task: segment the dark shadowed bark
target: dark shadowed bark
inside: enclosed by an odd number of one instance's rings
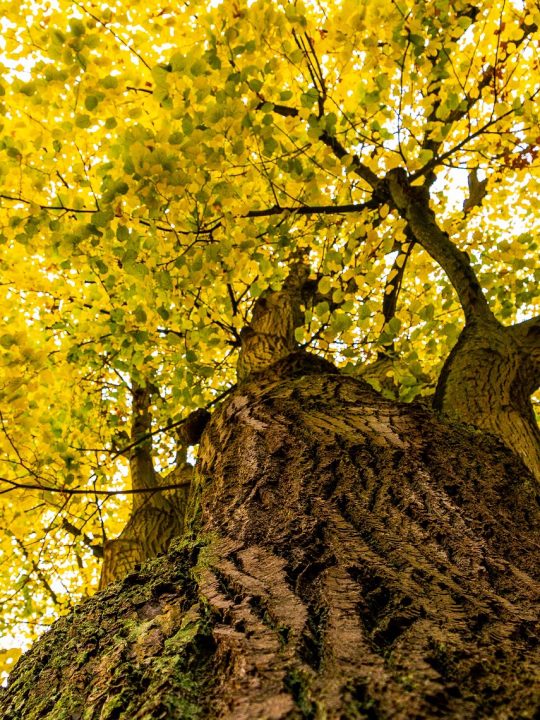
[[[189,510],[192,538],[174,543],[168,555],[152,560],[62,618],[19,662],[0,700],[0,716],[5,720],[35,719],[134,720],[199,718],[329,718],[402,719],[437,718],[504,720],[533,718],[538,708],[539,679],[537,506],[533,478],[517,457],[490,436],[440,420],[421,404],[397,404],[382,398],[360,380],[338,374],[330,364],[297,352],[248,380],[216,410],[203,435]]]

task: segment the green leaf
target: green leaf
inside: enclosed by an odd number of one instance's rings
[[[124,243],[128,241],[130,237],[130,233],[128,227],[124,225],[119,225],[117,229],[116,234],[119,241],[124,242]]]
[[[306,93],[302,93],[300,97],[301,106],[306,108],[311,109],[316,102],[318,101],[319,95],[318,91],[314,88],[310,88]]]
[[[146,323],[147,319],[147,315],[144,309],[141,305],[139,305],[135,308],[134,312],[134,316],[137,321],[138,322],[142,324]]]
[[[85,25],[83,21],[77,18],[71,18],[69,21],[69,27],[72,34],[77,37],[84,35],[85,31]]]
[[[331,289],[331,283],[329,278],[328,277],[324,277],[319,281],[318,286],[318,291],[323,295],[325,295],[329,293]]]
[[[75,118],[75,123],[77,127],[82,128],[88,128],[91,124],[91,119],[89,115],[85,114],[77,114]]]
[[[96,95],[87,95],[85,99],[85,108],[90,111],[94,110],[97,106],[99,102],[99,101]]]
[[[1,336],[0,337],[0,345],[6,349],[11,347],[17,343],[17,340],[15,336],[11,334],[7,333]]]
[[[99,80],[99,81],[102,86],[107,89],[113,89],[118,87],[119,81],[117,76],[109,75]]]

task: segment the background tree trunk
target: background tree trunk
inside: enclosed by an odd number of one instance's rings
[[[493,720],[532,718],[538,708],[537,597],[538,549],[534,529],[538,515],[532,477],[517,458],[496,441],[480,433],[440,421],[422,404],[397,404],[384,399],[362,382],[336,373],[329,364],[296,353],[245,383],[215,412],[203,435],[189,511],[193,537],[175,542],[167,555],[149,562],[63,618],[20,660],[0,701],[1,716],[6,720],[35,719],[133,720],[189,718],[393,718],[482,718]]]

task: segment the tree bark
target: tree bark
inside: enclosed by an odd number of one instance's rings
[[[498,323],[477,321],[465,326],[456,344],[447,359],[439,378],[433,405],[452,419],[473,425],[495,435],[520,457],[540,484],[540,433],[531,401],[531,396],[540,385],[540,320],[535,318],[512,326],[504,327]]]
[[[452,419],[470,424],[494,434],[508,447],[520,456],[534,476],[540,483],[540,434],[529,396],[540,386],[540,318],[534,318],[509,327],[502,326],[492,312],[467,254],[459,250],[445,231],[441,230],[430,206],[429,185],[413,185],[404,168],[395,168],[387,174],[385,181],[391,202],[407,222],[409,233],[443,269],[456,291],[465,316],[465,325],[458,342],[448,357],[439,380],[434,405]]]
[[[106,540],[103,547],[103,561],[99,585],[99,590],[115,580],[120,580],[137,565],[166,551],[172,539],[183,532],[185,511],[192,477],[192,466],[187,463],[187,444],[183,443],[178,449],[176,468],[164,478],[155,470],[152,455],[151,423],[152,419],[150,410],[151,398],[151,389],[133,382],[132,397],[132,424],[130,442],[131,447],[128,452],[131,486],[134,491],[130,515],[120,535],[112,540]],[[175,490],[164,491],[159,488],[174,484],[179,485]]]
[[[339,374],[330,364],[297,352],[241,384],[213,415],[204,432],[188,511],[193,535],[174,543],[167,555],[148,562],[59,620],[19,662],[0,698],[0,716],[6,720],[132,720],[202,718],[254,719],[305,718],[411,719],[434,718],[509,720],[533,718],[539,706],[538,589],[537,501],[532,476],[516,456],[490,436],[441,420],[422,404],[400,404],[384,399],[361,381]]]

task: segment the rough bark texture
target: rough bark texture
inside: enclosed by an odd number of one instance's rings
[[[167,556],[152,560],[62,618],[19,662],[0,700],[0,716],[6,720],[137,720],[189,718],[268,719],[272,718],[457,719],[516,720],[534,717],[539,705],[538,608],[538,542],[534,529],[538,514],[531,476],[516,457],[489,436],[442,422],[422,405],[401,405],[385,400],[360,381],[337,374],[330,365],[298,354],[283,360],[243,385],[216,411],[204,433],[190,511],[198,539],[176,543]]]
[[[504,327],[495,321],[476,321],[465,326],[457,343],[448,357],[440,377],[435,398],[435,406],[451,418],[480,428],[495,435],[521,458],[540,484],[540,434],[530,397],[540,384],[540,319],[536,318],[510,327]]]
[[[435,406],[453,419],[473,425],[496,435],[508,447],[519,455],[540,483],[540,434],[529,396],[540,386],[540,317],[508,327],[502,326],[492,312],[467,254],[461,251],[438,225],[430,201],[428,185],[413,185],[404,168],[395,168],[388,173],[385,180],[390,200],[406,221],[409,235],[419,243],[443,269],[456,291],[465,316],[465,327],[458,342],[448,358],[438,383]]]
[[[494,317],[468,257],[466,253],[460,251],[450,239],[448,234],[439,227],[434,213],[430,206],[429,185],[413,185],[405,169],[399,167],[389,171],[385,180],[391,202],[408,224],[409,232],[416,240],[443,269],[456,291],[465,316],[466,325],[478,319],[487,322],[494,321]]]

